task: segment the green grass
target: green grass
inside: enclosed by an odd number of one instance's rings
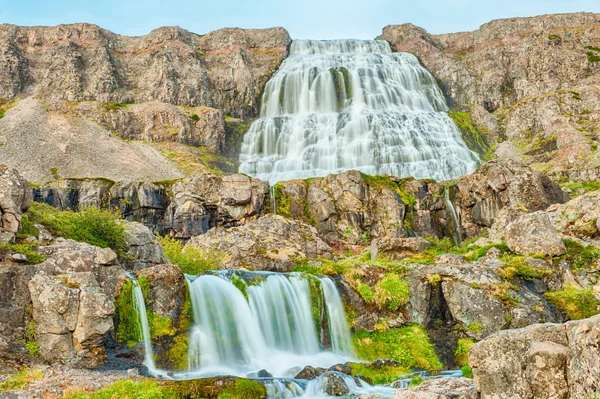
[[[476,343],[473,339],[469,338],[460,338],[457,343],[457,346],[455,352],[455,358],[457,363],[459,367],[464,367],[462,366],[468,365],[468,354],[472,346]]]
[[[532,281],[538,279],[542,279],[553,274],[554,270],[550,268],[534,267],[528,265],[525,262],[526,257],[514,255],[506,255],[499,258],[505,265],[501,267],[498,274],[502,277],[508,280],[514,279],[514,277],[518,277],[526,281]]]
[[[64,396],[63,399],[150,399],[173,399],[182,398],[175,391],[161,387],[155,380],[146,380],[138,382],[130,380],[121,380],[103,389],[91,394],[81,393],[76,393]]]
[[[15,253],[24,254],[27,258],[27,262],[31,264],[37,264],[41,263],[46,260],[47,257],[37,252],[37,246],[40,244],[33,242],[23,242],[12,244],[2,242],[0,245],[0,254]]]
[[[41,370],[27,369],[23,369],[15,376],[8,378],[7,380],[0,384],[0,392],[4,392],[17,389],[24,389],[28,387],[32,382],[44,379],[44,375]]]
[[[122,109],[126,109],[130,106],[128,104],[122,103],[114,103],[109,102],[105,103],[102,103],[102,107],[106,110],[109,111],[113,111]]]
[[[121,219],[121,215],[116,211],[102,210],[95,207],[89,207],[79,212],[65,211],[61,211],[46,204],[34,202],[27,213],[32,222],[44,225],[52,234],[77,241],[91,244],[103,248],[111,248],[120,258],[127,258],[127,248],[124,229]]]
[[[218,394],[218,399],[241,399],[264,398],[266,394],[266,391],[264,386],[256,381],[244,379],[239,379],[232,385],[228,386]]]
[[[221,260],[222,255],[214,251],[208,251],[190,246],[184,247],[182,243],[175,239],[167,237],[161,237],[160,242],[164,249],[165,255],[172,263],[180,268],[183,273],[191,275],[199,275],[206,271],[217,269]]]
[[[127,279],[124,283],[116,299],[116,317],[118,321],[116,328],[116,336],[118,341],[133,346],[141,340],[139,317],[137,310],[135,308],[132,293],[133,295],[133,282]]]
[[[574,198],[581,195],[580,190],[588,192],[596,191],[600,189],[600,182],[591,181],[587,182],[578,182],[566,181],[559,184],[563,190],[571,190],[570,197]]]
[[[578,320],[588,318],[598,314],[598,307],[600,303],[594,296],[592,289],[580,289],[572,285],[568,285],[561,291],[548,292],[543,295],[548,301],[567,315],[571,320]]]
[[[398,361],[403,367],[410,368],[420,368],[428,370],[438,370],[443,367],[437,356],[427,334],[423,328],[417,325],[412,325],[406,327],[376,332],[361,331],[354,334],[353,339],[356,353],[359,358],[367,360],[388,359],[392,359]]]
[[[401,276],[395,273],[388,273],[375,285],[375,296],[373,299],[375,303],[380,309],[387,308],[388,310],[395,311],[407,304],[410,301],[409,286],[401,277]]]
[[[568,262],[572,269],[587,269],[594,270],[597,259],[600,259],[600,249],[591,244],[586,247],[574,240],[570,239],[565,239],[564,242],[568,252],[559,258],[555,258],[555,261],[564,260]]]

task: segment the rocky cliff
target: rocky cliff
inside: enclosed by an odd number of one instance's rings
[[[499,20],[484,24],[478,31],[452,34],[433,35],[411,24],[386,26],[379,38],[390,42],[394,50],[410,52],[416,55],[426,68],[432,72],[455,110],[468,112],[471,119],[495,149],[496,157],[518,159],[539,169],[550,172],[556,176],[580,180],[597,180],[600,161],[597,152],[598,139],[596,133],[600,108],[597,85],[600,80],[600,14],[580,13]]]

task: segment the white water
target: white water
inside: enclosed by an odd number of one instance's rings
[[[445,190],[445,196],[446,208],[452,220],[453,224],[453,237],[456,245],[460,245],[462,242],[462,236],[460,228],[459,220],[455,209],[450,199],[449,194],[449,190],[447,187]]]
[[[267,84],[262,98],[261,117],[253,123],[244,137],[240,157],[240,172],[255,176],[273,183],[284,180],[326,175],[352,169],[375,175],[388,174],[402,177],[431,178],[438,180],[450,180],[474,171],[479,161],[477,154],[469,150],[454,123],[448,116],[444,97],[431,74],[420,65],[416,57],[407,53],[392,53],[388,43],[383,41],[345,40],[327,41],[296,40],[292,42],[290,54]]]
[[[134,304],[134,308],[138,312],[140,329],[140,333],[143,340],[145,352],[144,360],[144,364],[148,369],[151,374],[156,374],[157,372],[156,366],[154,360],[154,356],[146,308],[145,302],[142,290],[138,283],[136,278],[129,273],[128,276],[131,280],[133,284],[132,296],[132,300]]]
[[[331,340],[333,352],[351,354],[353,349],[351,336],[347,324],[347,320],[342,302],[337,288],[332,280],[328,278],[321,279],[325,305],[327,310],[329,326],[329,335]]]
[[[351,341],[345,325],[346,333],[341,332],[337,321],[333,321],[333,340],[338,342],[332,351],[323,350],[319,344],[319,336],[313,320],[310,291],[308,281],[300,276],[291,275],[271,274],[258,284],[247,286],[247,300],[239,289],[223,276],[203,275],[190,282],[189,286],[194,316],[194,325],[190,333],[189,344],[189,370],[178,374],[179,377],[188,378],[221,375],[245,376],[263,369],[278,377],[292,377],[305,366],[326,367],[353,360]],[[324,295],[329,314],[346,318],[336,289],[337,296],[331,293]],[[324,286],[329,284],[330,279],[323,279]]]

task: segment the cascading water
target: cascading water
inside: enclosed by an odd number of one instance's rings
[[[148,369],[151,374],[156,374],[157,369],[155,364],[150,331],[147,314],[145,302],[142,290],[136,278],[132,274],[128,273],[127,275],[133,283],[132,298],[135,310],[137,311],[139,319],[140,332],[144,345],[145,354],[144,359],[144,364]]]
[[[449,214],[453,224],[452,223],[453,230],[452,234],[456,245],[460,245],[462,242],[462,236],[460,228],[458,216],[454,207],[450,199],[449,189],[447,187],[445,190],[445,195],[446,209]]]
[[[290,55],[267,84],[262,98],[261,117],[253,123],[244,137],[240,158],[240,171],[273,183],[284,180],[320,176],[352,169],[375,175],[385,174],[402,177],[431,178],[438,180],[453,179],[476,170],[479,160],[477,154],[469,150],[455,124],[448,115],[444,98],[432,75],[420,65],[416,57],[407,53],[392,53],[389,44],[384,41],[347,40],[327,41],[297,40],[292,42]]]
[[[246,287],[247,296],[225,276],[202,275],[189,282],[189,287],[195,321],[189,336],[189,370],[181,375],[187,378],[220,375],[232,375],[245,376],[264,369],[277,376],[292,377],[304,366],[328,367],[334,364],[346,362],[353,359],[351,341],[341,300],[331,280],[327,278],[320,279],[331,326],[331,339],[334,343],[332,352],[321,348],[313,316],[310,285],[307,279],[299,275],[285,275],[273,273],[265,275],[260,283]],[[344,325],[339,324],[342,318]]]

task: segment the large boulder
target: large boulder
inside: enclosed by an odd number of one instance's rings
[[[30,206],[32,199],[31,189],[29,188],[26,180],[15,170],[0,164],[0,242],[6,242],[13,241],[20,228],[21,216]]]
[[[552,225],[547,214],[543,212],[534,212],[534,213],[522,215],[508,225],[505,231],[505,241],[507,245],[513,252],[524,255],[538,254],[548,256],[559,256],[566,253],[566,247],[563,241],[562,236]]]
[[[453,378],[451,379],[434,379],[425,381],[416,387],[404,389],[399,389],[394,392],[394,399],[480,399],[472,379],[464,378]]]
[[[115,311],[114,305],[111,299],[102,292],[93,274],[89,272],[64,274],[51,277],[38,274],[28,284],[33,306],[33,320],[35,324],[35,338],[40,350],[40,354],[46,361],[70,363],[79,357],[96,356],[104,350],[104,341],[106,333],[112,329],[113,325],[112,317]]]
[[[547,324],[533,325],[522,329],[501,331],[472,347],[469,354],[469,362],[473,369],[475,385],[482,399],[491,398],[517,398],[522,399],[555,398],[588,398],[596,394],[600,381],[600,345],[598,339],[600,335],[600,315],[589,319],[561,324]]]
[[[166,260],[164,256],[164,251],[157,238],[151,230],[143,224],[135,222],[124,223],[125,239],[127,250],[127,256],[123,261],[124,267],[129,270],[137,270],[160,264],[164,264]]]
[[[546,211],[552,225],[561,233],[566,235],[584,239],[595,238],[597,239],[600,234],[600,191],[595,191],[586,193],[569,201],[564,204],[555,204],[550,206]]]
[[[220,258],[219,268],[224,269],[246,268],[253,270],[288,271],[294,268],[293,260],[305,258],[332,258],[332,250],[322,239],[318,237],[317,232],[313,227],[296,220],[291,220],[275,215],[267,215],[243,226],[228,229],[222,228],[215,228],[202,235],[191,238],[187,245],[205,251],[212,252]]]

